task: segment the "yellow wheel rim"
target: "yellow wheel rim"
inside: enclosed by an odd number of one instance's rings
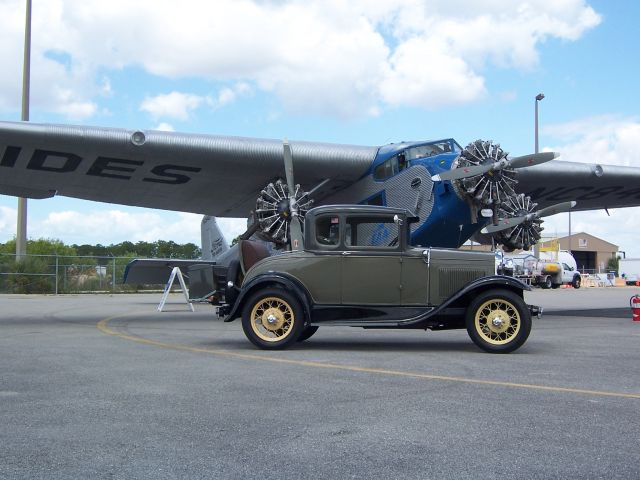
[[[292,307],[288,303],[281,299],[276,297],[267,297],[256,303],[251,313],[251,326],[254,333],[261,339],[268,342],[276,342],[285,339],[292,331],[295,319]]]
[[[491,344],[498,345],[506,344],[513,340],[520,330],[521,320],[519,312],[513,304],[505,300],[499,299],[492,299],[481,305],[476,312],[475,319],[475,327],[477,332],[483,340]]]

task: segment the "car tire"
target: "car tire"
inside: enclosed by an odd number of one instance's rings
[[[575,275],[572,282],[572,285],[574,289],[579,289],[581,286],[581,276],[579,275]]]
[[[282,288],[267,288],[258,291],[250,297],[243,308],[242,321],[243,330],[248,339],[255,345],[263,349],[284,349],[296,342],[304,330],[304,311],[299,300],[292,294]]]
[[[530,334],[532,322],[530,312],[522,297],[508,290],[497,289],[484,292],[475,297],[467,309],[465,321],[468,334],[474,343],[484,351],[492,353],[510,353],[523,345]]]
[[[550,276],[545,276],[543,280],[540,284],[541,288],[546,289],[548,289],[552,287],[552,281]]]
[[[302,332],[299,337],[298,336],[297,342],[301,342],[306,340],[308,339],[316,333],[319,327],[317,326],[307,326]]]

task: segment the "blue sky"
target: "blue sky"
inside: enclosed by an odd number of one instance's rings
[[[35,0],[33,10],[33,63],[31,121],[141,128],[161,128],[179,131],[375,145],[398,141],[454,137],[463,145],[478,138],[493,139],[514,155],[534,151],[533,116],[535,95],[543,91],[546,97],[540,104],[540,147],[559,151],[565,160],[640,166],[640,103],[637,88],[640,4],[633,1],[465,1],[461,0],[315,1],[194,1],[173,2],[153,1]],[[29,202],[29,237],[58,238],[68,243],[103,243],[160,239],[199,243],[199,216],[57,198]],[[5,75],[0,79],[0,119],[19,120],[24,10],[24,0],[0,0],[0,57]],[[585,231],[616,244],[630,256],[640,257],[635,235],[638,209],[617,209],[609,217],[603,212],[573,213],[572,231]],[[16,198],[0,195],[0,242],[15,236]],[[545,233],[564,232],[569,228],[566,213],[546,221]],[[230,238],[242,230],[243,220],[223,220]]]

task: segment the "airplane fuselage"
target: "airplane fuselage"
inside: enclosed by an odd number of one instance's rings
[[[430,142],[405,142],[381,146],[368,171],[356,182],[346,190],[324,199],[323,204],[353,203],[399,207],[413,212],[420,220],[412,225],[411,244],[424,246],[435,245],[455,248],[464,243],[469,237],[483,226],[486,222],[472,224],[469,209],[462,198],[456,193],[451,182],[435,182],[431,179],[432,175],[449,170],[452,164],[458,157],[462,149],[453,138]]]

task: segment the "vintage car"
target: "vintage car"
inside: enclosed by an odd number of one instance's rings
[[[495,262],[493,253],[412,246],[408,244],[412,224],[416,219],[406,210],[364,205],[314,207],[304,218],[304,249],[271,256],[260,242],[242,241],[240,259],[229,266],[225,276],[226,287],[219,312],[229,322],[241,316],[243,331],[251,342],[262,349],[281,349],[309,338],[321,327],[340,326],[440,330],[465,328],[474,343],[487,352],[506,353],[519,348],[529,336],[533,315],[541,315],[542,308],[526,305],[522,292],[531,288],[512,277],[495,275]]]

